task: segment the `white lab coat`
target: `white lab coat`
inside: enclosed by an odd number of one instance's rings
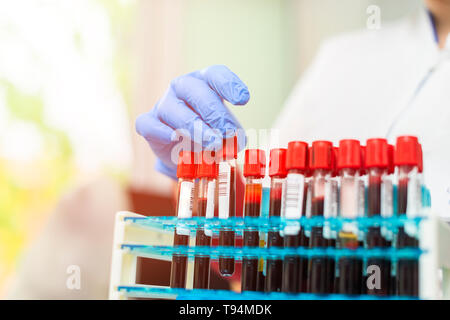
[[[336,145],[341,138],[356,138],[365,143],[366,138],[377,137],[385,137],[393,124],[389,141],[394,143],[396,137],[403,134],[417,135],[423,147],[424,161],[424,178],[431,192],[433,209],[437,214],[450,218],[450,58],[442,61],[414,99],[409,108],[404,110],[422,80],[442,54],[435,41],[431,20],[424,9],[394,24],[382,24],[381,30],[368,30],[347,34],[327,41],[321,48],[314,62],[296,86],[274,126],[279,132],[282,146],[293,140],[304,140],[309,142],[320,139],[332,140]],[[394,120],[401,113],[400,121]]]

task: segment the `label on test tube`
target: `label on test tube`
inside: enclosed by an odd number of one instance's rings
[[[383,176],[380,190],[381,202],[381,211],[380,215],[384,218],[388,218],[393,216],[393,184],[391,179],[387,176]],[[393,232],[385,226],[381,226],[381,232],[382,236],[388,240],[391,241],[393,237]]]
[[[191,218],[192,216],[193,201],[194,193],[194,183],[189,181],[183,181],[181,184],[180,189],[178,209],[178,218],[181,219]],[[177,227],[177,234],[182,235],[189,235],[189,228]]]
[[[418,176],[413,174],[409,179],[407,187],[407,203],[406,214],[408,218],[414,218],[418,216],[421,211],[422,207],[422,196],[420,178],[419,180]],[[405,232],[411,237],[418,237],[418,232],[417,227],[415,223],[405,223]]]
[[[219,185],[219,195],[218,199],[219,203],[219,219],[226,219],[229,217],[230,193],[230,180],[231,168],[230,164],[222,161],[219,165],[219,173],[218,177]]]
[[[359,180],[358,199],[358,206],[357,217],[363,217],[365,214],[365,184],[363,180]],[[363,230],[359,228],[358,227],[357,223],[353,223],[358,230],[358,239],[359,241],[363,241],[365,237],[365,234]]]
[[[360,198],[361,190],[361,186],[358,179],[355,177],[353,177],[348,179],[344,178],[341,182],[341,187],[340,191],[341,195],[341,213],[344,218],[355,219],[358,217],[360,209],[361,203],[361,196]],[[358,234],[357,226],[353,223],[343,223],[342,228],[344,232],[348,232]]]
[[[214,200],[215,194],[215,181],[208,181],[207,200],[206,213],[205,215],[206,219],[210,219],[214,217],[214,210],[215,198]],[[212,234],[212,230],[208,228],[205,228],[205,235],[212,237],[210,236],[214,235]]]
[[[305,215],[307,218],[311,218],[312,214],[312,184],[310,180],[308,183],[307,193],[306,196],[307,197],[306,204],[306,209]],[[305,234],[306,237],[310,237],[310,229],[306,228],[304,228]]]
[[[324,218],[333,218],[337,216],[337,211],[338,211],[337,207],[338,203],[337,194],[338,194],[337,189],[337,181],[332,180],[328,182],[330,183],[326,183],[324,192]],[[324,238],[329,239],[336,238],[336,231],[332,231],[329,222],[324,222],[323,233]]]
[[[286,219],[300,219],[302,212],[303,206],[304,188],[305,180],[304,175],[292,173],[287,175],[286,182],[286,186],[283,195],[284,204],[282,214]],[[299,221],[294,224],[291,221],[290,225],[286,226],[284,230],[284,234],[289,235],[295,235],[299,233],[300,227]]]

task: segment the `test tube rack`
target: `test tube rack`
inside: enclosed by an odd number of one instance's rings
[[[216,233],[222,227],[232,227],[238,235],[248,226],[264,231],[276,226],[280,228],[294,224],[307,228],[325,224],[337,229],[350,219],[336,218],[312,218],[296,220],[286,220],[282,218],[232,218],[225,220],[215,218],[208,219],[196,217],[180,220],[175,217],[148,217],[125,211],[116,213],[113,246],[109,299],[147,298],[166,299],[215,299],[232,300],[323,299],[410,299],[406,297],[382,297],[362,295],[358,296],[346,296],[337,294],[319,295],[304,293],[297,294],[248,292],[240,293],[229,291],[192,289],[193,267],[193,259],[196,254],[209,255],[213,261],[222,255],[233,255],[237,261],[246,255],[265,257],[273,255],[280,256],[296,254],[309,257],[315,256],[358,256],[362,258],[380,256],[388,257],[393,260],[400,258],[419,259],[419,299],[450,299],[450,226],[428,210],[426,217],[408,218],[404,216],[385,218],[358,218],[351,221],[358,223],[358,227],[363,229],[372,226],[384,226],[395,230],[398,226],[408,224],[418,226],[420,249],[359,249],[353,250],[328,248],[324,249],[284,248],[198,247],[194,246],[195,236],[190,237],[190,247],[172,247],[174,227],[182,224],[184,228],[189,228],[193,236],[199,224],[211,229]],[[136,265],[138,256],[170,261],[173,253],[181,253],[189,257],[186,289],[175,289],[168,287],[136,284]]]

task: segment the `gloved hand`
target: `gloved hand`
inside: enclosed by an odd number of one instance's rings
[[[232,72],[227,67],[220,65],[215,65],[202,70],[193,72],[176,78],[172,81],[165,94],[148,113],[140,115],[136,121],[136,131],[146,139],[158,158],[155,170],[176,179],[176,171],[177,161],[180,145],[180,139],[185,141],[187,136],[197,149],[218,150],[222,145],[223,138],[233,137],[234,133],[238,135],[238,147],[240,151],[245,146],[246,140],[242,127],[223,102],[223,98],[234,105],[243,105],[247,103],[250,97],[247,86]]]

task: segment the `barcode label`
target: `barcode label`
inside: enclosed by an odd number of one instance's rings
[[[192,216],[193,203],[194,193],[194,186],[193,182],[188,181],[185,181],[181,182],[179,198],[178,209],[178,218],[184,219],[187,218],[191,218]]]
[[[229,217],[230,187],[230,180],[231,168],[230,164],[224,162],[219,163],[219,171],[218,180],[219,184],[218,188],[219,214],[219,219],[226,219]]]
[[[303,174],[292,174],[292,173],[288,175],[284,184],[283,193],[282,210],[282,214],[286,219],[290,219],[294,220],[299,219],[302,215],[303,204],[304,190],[304,184],[305,182]],[[291,222],[284,228],[283,233],[286,235],[297,235],[300,230],[300,225],[297,221],[296,223]]]
[[[302,216],[304,191],[304,187],[305,179],[302,174],[288,174],[286,181],[286,186],[284,194],[283,192],[284,200],[284,214],[285,218],[290,219],[298,219]]]
[[[389,177],[385,176],[384,175],[381,185],[381,213],[380,213],[382,217],[391,217],[393,214],[393,186],[392,181]]]

